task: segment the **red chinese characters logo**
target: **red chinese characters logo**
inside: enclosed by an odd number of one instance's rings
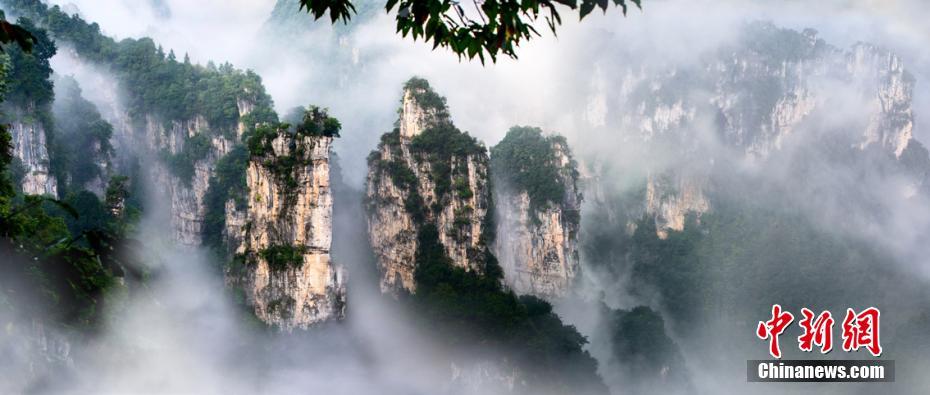
[[[781,353],[778,338],[781,334],[794,319],[794,316],[789,312],[783,312],[780,305],[777,304],[772,307],[772,317],[769,321],[763,322],[759,322],[756,333],[759,338],[764,340],[769,339],[770,354],[775,358],[781,358]]]
[[[879,325],[880,313],[878,309],[871,307],[857,314],[851,309],[847,309],[847,313],[842,325],[843,329],[843,347],[844,351],[857,351],[860,347],[864,347],[874,356],[880,356],[882,351],[879,338]]]
[[[834,324],[834,319],[829,311],[824,311],[815,319],[814,313],[810,310],[806,308],[802,308],[802,314],[804,317],[799,323],[805,332],[798,338],[799,346],[802,351],[810,352],[815,344],[819,346],[822,354],[829,353],[832,349],[833,345],[832,338],[832,332]]]
[[[877,358],[882,352],[879,335],[880,312],[877,308],[871,307],[857,313],[852,309],[848,309],[842,324],[842,346],[844,351],[851,352],[864,348]],[[797,337],[800,350],[810,352],[817,346],[822,354],[828,354],[833,348],[833,329],[835,321],[830,311],[822,311],[818,316],[808,308],[801,308],[802,317],[798,323],[802,330],[802,334]],[[789,312],[785,311],[777,304],[772,307],[771,318],[767,321],[762,321],[758,323],[756,334],[760,339],[769,341],[769,353],[775,358],[781,358],[781,351],[779,341],[779,337],[794,320],[794,316]]]

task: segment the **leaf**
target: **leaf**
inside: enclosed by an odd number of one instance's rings
[[[594,0],[582,0],[579,13],[580,15],[580,19],[582,19],[589,14],[594,9],[595,5]]]
[[[24,52],[32,52],[33,44],[36,40],[32,33],[18,25],[12,24],[5,20],[0,20],[0,43],[7,44],[14,42],[19,45]]]

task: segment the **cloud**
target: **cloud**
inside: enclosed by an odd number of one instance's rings
[[[392,16],[379,14],[342,30],[320,20],[316,27],[283,35],[269,32],[266,23],[273,1],[167,0],[159,2],[56,0],[56,4],[73,3],[88,20],[99,22],[105,32],[120,37],[149,36],[179,54],[189,52],[195,62],[224,61],[255,69],[263,78],[281,114],[291,107],[310,103],[328,107],[345,127],[336,147],[349,184],[360,186],[367,170],[364,158],[395,120],[401,84],[412,75],[424,76],[447,99],[455,124],[493,146],[513,124],[532,125],[566,135],[583,161],[601,163],[608,169],[602,187],[607,196],[638,187],[644,173],[688,164],[674,150],[643,151],[636,140],[643,131],[634,126],[620,128],[617,118],[636,111],[622,100],[626,82],[663,69],[697,67],[705,54],[734,42],[744,22],[761,19],[794,29],[813,28],[829,43],[844,49],[859,41],[873,42],[897,52],[918,81],[914,101],[918,140],[930,139],[921,122],[930,111],[930,54],[928,48],[930,4],[917,0],[879,1],[650,1],[624,18],[616,9],[590,15],[581,23],[568,16],[557,38],[541,29],[543,36],[521,46],[519,61],[505,58],[487,65],[457,59],[451,52],[396,36]],[[433,379],[448,367],[430,364],[434,353],[400,312],[378,302],[375,287],[367,290],[355,275],[350,282],[350,318],[345,333],[325,331],[312,340],[302,337],[276,339],[249,331],[222,295],[222,284],[197,255],[184,252],[164,255],[163,277],[154,283],[150,294],[131,300],[124,317],[113,321],[107,336],[88,350],[99,350],[77,381],[88,392],[118,393],[152,389],[168,392],[304,392],[310,390],[333,393],[388,392],[430,392],[441,385]],[[816,185],[855,184],[859,178],[849,169],[828,166],[813,173],[806,186],[789,190],[809,216],[826,230],[868,239],[894,251],[906,276],[928,275],[926,235],[930,227],[930,212],[925,200],[903,198],[906,181],[895,177],[872,177],[852,190],[879,207],[884,216],[848,211],[845,194],[820,195]],[[816,127],[847,125],[863,105],[841,85],[822,85],[836,110]],[[763,165],[739,162],[749,172],[776,185],[792,185],[794,175],[786,166],[797,152],[786,149],[784,163]],[[622,287],[611,287],[625,278],[601,276],[587,291],[595,298],[604,291],[613,308],[651,302],[636,300]],[[568,308],[568,319],[588,334],[595,330],[599,312]],[[705,121],[692,131],[713,155],[727,156]],[[55,66],[60,74],[80,73],[81,68],[58,57]],[[348,255],[344,260],[362,274],[369,258]],[[347,232],[334,238],[364,243],[364,238]],[[113,87],[97,90],[84,86],[85,95],[113,92]],[[358,219],[344,223],[344,229],[365,228]],[[712,378],[699,382],[705,388],[720,389]],[[801,136],[792,150],[811,142]],[[606,357],[598,344],[593,347],[603,361]],[[725,373],[709,369],[706,378]],[[114,100],[104,95],[96,103]]]

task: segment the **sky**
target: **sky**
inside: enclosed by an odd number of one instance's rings
[[[918,0],[858,1],[760,1],[751,0],[645,1],[642,10],[632,9],[626,18],[614,7],[605,14],[594,12],[581,23],[567,16],[557,38],[543,28],[541,36],[519,47],[519,61],[505,58],[484,66],[476,61],[459,60],[453,53],[394,35],[393,19],[386,14],[354,26],[353,32],[343,45],[363,62],[351,75],[340,74],[324,51],[333,51],[316,42],[334,42],[327,21],[307,22],[323,25],[296,44],[292,38],[271,38],[261,33],[275,0],[206,0],[193,2],[181,0],[51,0],[55,5],[72,6],[88,19],[99,23],[105,33],[119,38],[148,36],[179,54],[189,53],[194,62],[228,61],[241,68],[252,68],[262,76],[279,112],[310,103],[330,108],[344,124],[343,143],[335,145],[338,153],[350,162],[345,166],[349,179],[358,184],[364,177],[363,152],[353,152],[358,147],[373,147],[392,122],[401,83],[414,74],[425,77],[447,98],[456,125],[493,146],[510,126],[527,124],[568,135],[570,140],[586,127],[560,108],[564,98],[588,96],[595,82],[577,83],[588,76],[612,72],[598,65],[606,61],[593,46],[598,45],[609,51],[625,48],[680,62],[731,38],[738,23],[748,20],[771,20],[785,28],[815,28],[827,42],[844,49],[861,40],[889,47],[903,58],[908,69],[919,78],[913,106],[917,115],[916,138],[930,140],[930,133],[920,127],[920,114],[930,112],[930,85],[921,82],[930,78],[930,54],[923,48],[930,29],[925,22],[930,15],[930,4]],[[609,33],[606,43],[595,43]]]
[[[619,89],[602,83],[624,66],[610,54],[626,52],[673,64],[694,63],[704,52],[734,39],[735,30],[743,21],[765,19],[787,28],[814,28],[830,44],[844,49],[862,40],[876,43],[898,52],[918,81],[914,107],[917,118],[916,138],[930,141],[930,134],[921,127],[922,114],[930,113],[930,52],[925,50],[930,32],[930,4],[917,0],[862,1],[810,1],[646,0],[642,11],[632,10],[626,18],[612,7],[605,16],[595,12],[580,24],[568,17],[557,38],[548,32],[519,48],[520,60],[504,59],[489,65],[457,59],[453,53],[396,36],[390,15],[383,15],[355,27],[344,43],[333,43],[333,31],[326,25],[303,37],[306,42],[270,39],[262,32],[274,0],[55,0],[51,2],[79,10],[85,18],[100,24],[104,32],[118,38],[148,36],[180,56],[188,52],[195,63],[228,61],[241,68],[253,68],[262,76],[280,114],[294,106],[311,103],[329,107],[344,126],[342,138],[335,144],[350,184],[361,186],[366,172],[364,158],[393,123],[402,83],[412,75],[427,77],[439,93],[447,97],[452,117],[458,126],[493,146],[512,125],[533,125],[565,134],[573,144],[583,140],[589,130],[596,129],[605,110],[596,99],[599,92]],[[155,345],[158,351],[125,367],[122,360],[100,359],[92,365],[110,369],[111,390],[132,389],[136,383],[120,379],[120,375],[157,382],[159,375],[194,373],[220,383],[231,371],[240,375],[218,388],[230,389],[279,375],[295,380],[304,380],[315,388],[334,390],[325,377],[305,377],[309,367],[301,362],[291,371],[257,373],[227,365],[231,353],[251,349],[216,343],[251,341],[234,324],[227,305],[216,298],[203,297],[209,290],[219,295],[220,284],[203,273],[190,272],[184,265],[197,265],[198,257],[188,257],[167,268],[167,278],[187,279],[160,283],[165,294],[181,295],[163,302],[180,310],[182,314],[166,314],[163,307],[146,300],[138,301],[138,311],[117,325],[110,344]],[[393,349],[377,349],[370,355],[336,355],[327,362],[346,358],[347,375],[374,375],[373,384],[388,385],[405,370],[429,366],[429,350],[414,354],[400,364],[390,359],[406,351],[395,349],[411,341],[408,328],[396,316],[386,315],[367,322],[337,342],[363,342]],[[897,211],[890,229],[909,232],[914,217],[930,218],[930,213],[910,207]],[[205,390],[196,382],[167,382],[168,390]],[[349,66],[335,63],[328,53],[352,53]],[[183,339],[208,339],[190,353]],[[301,344],[309,353],[333,351],[313,344]],[[288,369],[287,361],[272,361],[274,368]],[[393,322],[397,327],[387,331],[374,326]],[[610,148],[623,146],[617,141],[599,142]],[[265,350],[256,354],[261,358],[275,358]],[[377,308],[369,307],[362,313],[378,314]],[[358,388],[337,388],[347,394]],[[405,333],[408,337],[390,338],[395,333]],[[379,363],[366,364],[368,358],[376,358]],[[415,383],[425,389],[434,383]],[[329,40],[322,44],[311,41],[322,38]],[[342,66],[352,72],[339,75]]]

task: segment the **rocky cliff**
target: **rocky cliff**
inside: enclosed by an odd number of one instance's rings
[[[746,25],[735,42],[704,54],[694,65],[634,64],[616,77],[599,76],[595,86],[618,86],[614,92],[600,91],[591,96],[587,108],[599,110],[586,115],[588,123],[596,127],[606,125],[624,131],[623,141],[642,145],[642,150],[656,165],[646,171],[643,183],[647,192],[639,211],[655,218],[660,237],[668,230],[680,230],[687,212],[701,213],[712,209],[708,176],[717,162],[756,164],[767,161],[786,147],[818,144],[817,139],[833,139],[832,144],[849,144],[863,150],[878,148],[894,160],[900,158],[912,142],[913,120],[911,104],[914,79],[903,67],[899,58],[883,48],[861,43],[845,50],[826,44],[812,29],[798,32],[759,22]],[[846,108],[857,108],[853,114]]]
[[[10,131],[12,136],[13,154],[22,167],[22,178],[21,185],[23,193],[34,195],[48,195],[57,198],[57,180],[50,172],[50,162],[45,129],[41,123],[35,120],[29,121],[24,117],[16,117],[21,119],[10,124]]]
[[[505,273],[505,279],[512,289],[518,293],[550,298],[566,295],[579,269],[578,235],[580,228],[579,220],[582,196],[578,184],[578,172],[565,139],[558,136],[543,137],[539,128],[513,128],[500,144],[491,149],[491,160],[494,185],[494,198],[497,216],[497,235],[494,245],[494,251]]]
[[[249,147],[253,149],[246,173],[248,192],[247,210],[242,213],[231,200],[226,206],[226,229],[230,243],[237,243],[236,258],[241,266],[230,279],[244,290],[247,300],[260,320],[286,330],[305,328],[320,322],[344,317],[346,302],[345,275],[343,267],[331,261],[333,199],[330,184],[330,156],[333,137],[293,134],[277,125],[280,129],[269,134],[266,128],[255,133],[267,133],[253,138],[265,141]]]
[[[202,116],[186,121],[159,122],[155,117],[148,116],[143,129],[145,146],[150,152],[159,153],[160,159],[153,161],[151,172],[152,178],[156,186],[170,202],[171,221],[175,240],[186,245],[200,245],[202,240],[202,229],[206,211],[203,199],[207,191],[213,168],[217,160],[230,151],[234,143],[234,139],[213,130]]]
[[[469,270],[481,270],[483,260],[488,250],[484,239],[487,226],[485,219],[489,207],[488,158],[486,149],[473,138],[457,130],[450,121],[444,99],[434,92],[426,81],[414,78],[405,85],[397,126],[393,131],[382,136],[378,149],[369,156],[369,172],[367,180],[368,222],[370,241],[382,273],[381,287],[384,292],[401,290],[414,291],[415,256],[417,249],[417,233],[424,224],[434,224],[438,230],[440,242],[454,265]]]

